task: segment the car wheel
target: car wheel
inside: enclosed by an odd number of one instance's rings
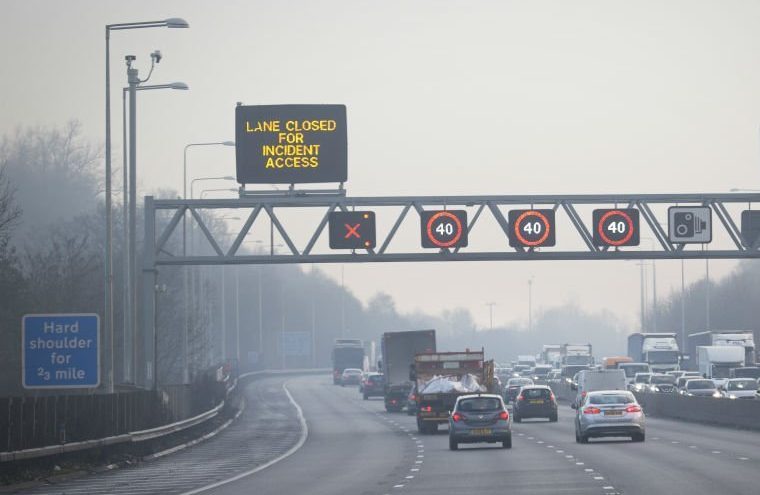
[[[513,414],[513,418],[514,422],[519,423],[521,423],[522,419],[518,414]]]
[[[363,400],[368,400],[368,396],[367,394],[363,394]]]
[[[507,439],[502,442],[502,448],[507,449],[511,449],[512,447],[512,439],[511,434]]]
[[[575,431],[575,439],[576,443],[580,443],[580,438],[577,428]]]
[[[454,438],[450,436],[449,439],[449,449],[452,450],[458,450],[458,443]]]
[[[557,422],[558,420],[558,416],[557,414],[553,414],[553,415],[549,417],[549,421],[552,422]]]
[[[581,433],[580,435],[579,433],[579,439],[581,444],[587,444],[589,440],[589,437],[586,435]]]
[[[632,435],[632,441],[637,442],[644,442],[645,440],[645,434],[643,433],[638,433],[640,434],[636,434]]]

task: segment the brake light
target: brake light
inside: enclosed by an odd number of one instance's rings
[[[641,408],[637,405],[631,405],[626,408],[626,412],[630,413],[641,412]]]
[[[460,413],[456,412],[452,414],[452,419],[454,422],[458,422],[463,419],[463,417]]]
[[[555,397],[553,393],[550,393],[550,401],[554,402],[555,401]]]
[[[521,396],[518,396],[518,401],[522,401],[526,399],[525,398],[523,395],[519,395]]]
[[[431,412],[432,410],[432,406],[425,406],[420,408],[420,410],[424,412]]]
[[[509,413],[506,411],[501,411],[499,415],[499,419],[502,420],[506,421],[509,420]]]
[[[416,401],[417,397],[416,399],[416,395],[412,394],[410,397],[411,402],[412,401]]]
[[[391,404],[395,404],[397,403],[396,399],[392,399],[391,402]]]
[[[599,408],[593,407],[588,407],[583,410],[584,415],[585,414],[600,414],[601,410]]]

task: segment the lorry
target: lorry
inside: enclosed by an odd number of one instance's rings
[[[561,346],[560,353],[560,366],[573,365],[581,365],[592,366],[594,362],[592,354],[592,348],[591,344],[570,344],[566,343]]]
[[[340,384],[343,371],[348,368],[364,369],[365,361],[365,353],[363,341],[359,339],[335,339],[331,355],[333,375],[333,384]]]
[[[688,361],[688,367],[692,370],[697,371],[697,353],[696,348],[699,346],[738,346],[744,348],[745,358],[745,366],[754,366],[756,361],[755,354],[754,336],[752,331],[730,330],[721,330],[719,331],[705,331],[691,334],[687,337],[686,350],[690,358]]]
[[[415,364],[409,375],[414,381],[417,400],[417,426],[420,433],[435,433],[439,424],[446,423],[458,397],[462,395],[481,392],[492,392],[494,385],[494,368],[493,361],[484,361],[484,350],[474,352],[468,350],[461,352],[420,353],[415,356]]]
[[[410,376],[410,371],[414,363],[415,356],[420,353],[434,353],[436,349],[436,337],[435,330],[419,330],[417,331],[385,332],[382,337],[381,344],[382,359],[378,364],[378,370],[384,374],[384,395],[385,409],[389,412],[396,412],[401,411],[413,386]]]
[[[613,356],[609,357],[604,357],[602,360],[602,369],[618,369],[618,365],[622,363],[628,363],[633,362],[632,358],[628,356]]]
[[[530,355],[518,355],[517,362],[518,365],[522,365],[531,368],[535,367],[536,363],[536,359],[534,356]]]
[[[561,348],[562,346],[558,344],[551,344],[547,345],[543,345],[541,355],[541,360],[543,364],[552,365],[553,368],[559,368],[560,366]]]
[[[639,333],[628,335],[628,356],[632,358],[634,362],[649,364],[652,373],[663,373],[680,369],[680,351],[676,339],[676,333]]]
[[[724,386],[730,375],[730,369],[744,367],[745,352],[743,348],[738,346],[697,346],[697,358],[698,370],[705,378],[712,379],[718,387]]]

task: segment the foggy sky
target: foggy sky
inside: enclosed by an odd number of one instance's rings
[[[22,125],[60,125],[73,118],[82,121],[84,134],[101,143],[104,138],[104,24],[183,17],[192,25],[188,30],[151,29],[113,33],[111,53],[114,157],[121,156],[121,86],[127,84],[123,56],[133,53],[144,78],[152,49],[161,49],[165,57],[154,73],[151,84],[184,80],[191,91],[147,91],[139,94],[138,167],[142,194],[162,188],[182,189],[182,150],[186,143],[234,139],[234,104],[342,103],[348,106],[349,195],[576,194],[580,193],[725,192],[734,187],[760,188],[760,64],[760,4],[749,2],[689,1],[535,1],[531,2],[447,1],[227,1],[221,2],[1,1],[0,46],[4,73],[0,81],[0,134]],[[496,302],[495,324],[527,320],[527,279],[534,278],[534,309],[572,301],[589,310],[611,309],[635,327],[639,309],[639,266],[633,262],[493,262],[345,266],[345,284],[365,301],[379,290],[393,295],[400,309],[436,313],[459,306],[469,308],[480,325],[488,326],[488,302]],[[189,177],[234,175],[233,148],[195,149],[189,155]],[[680,261],[657,262],[658,295],[680,286]],[[704,277],[704,261],[687,261],[686,283]],[[709,265],[712,276],[724,274],[736,264],[720,260]],[[419,229],[412,222],[407,239],[416,246]],[[341,266],[320,267],[339,280]],[[237,187],[234,183],[216,183],[204,187]]]

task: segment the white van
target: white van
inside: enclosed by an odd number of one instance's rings
[[[583,370],[578,373],[578,387],[575,402],[576,406],[581,403],[587,393],[595,391],[618,390],[627,390],[626,383],[626,376],[625,371],[618,369],[603,369],[601,370]]]

